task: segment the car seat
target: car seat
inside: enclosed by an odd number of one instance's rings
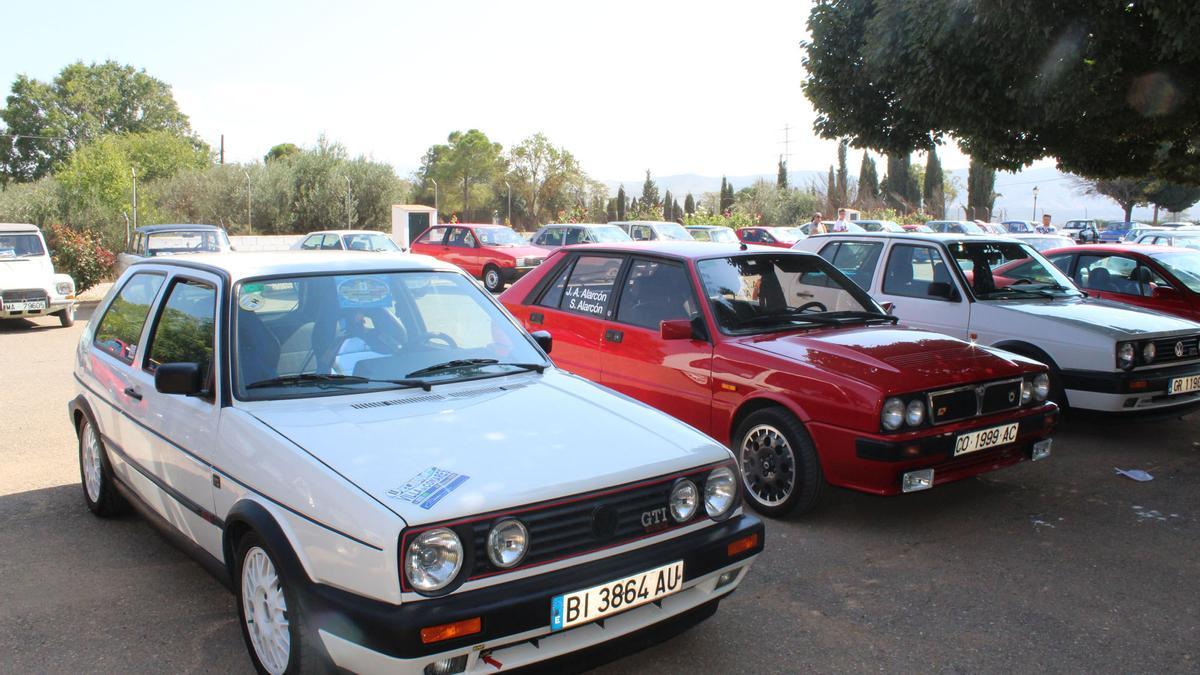
[[[1094,267],[1089,272],[1087,282],[1087,288],[1094,290],[1105,292],[1117,292],[1116,286],[1108,269],[1101,267]]]

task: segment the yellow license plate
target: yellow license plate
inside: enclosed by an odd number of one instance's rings
[[[1018,436],[1019,424],[1013,423],[959,435],[956,440],[954,455],[956,456],[988,448],[1015,442]]]
[[[657,600],[681,590],[683,582],[683,561],[677,561],[670,564],[628,577],[575,592],[556,596],[551,600],[551,628],[556,631],[589,622]]]

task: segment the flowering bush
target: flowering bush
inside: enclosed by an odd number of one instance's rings
[[[62,225],[49,225],[49,245],[53,251],[53,261],[56,272],[70,275],[74,280],[77,293],[81,293],[109,277],[116,260],[115,255],[101,244],[101,236],[89,229],[76,230]]]
[[[750,214],[727,211],[723,214],[713,214],[698,212],[684,216],[684,226],[697,225],[718,225],[738,229],[754,226],[761,222],[761,214]]]

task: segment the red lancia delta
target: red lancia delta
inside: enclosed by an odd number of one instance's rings
[[[1046,400],[1050,388],[1046,365],[1014,354],[899,325],[855,283],[817,255],[732,244],[660,242],[636,245],[591,245],[560,250],[500,297],[526,329],[552,332],[556,364],[658,408],[730,445],[740,463],[747,497],[757,510],[772,517],[813,507],[825,483],[881,495],[915,491],[1048,455],[1058,408]]]
[[[496,293],[543,262],[548,253],[546,249],[532,245],[509,227],[497,225],[469,224],[445,224],[433,226],[411,243],[411,252],[430,256],[456,265],[482,281],[489,291]]]

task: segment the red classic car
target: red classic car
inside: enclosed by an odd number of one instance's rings
[[[1094,244],[1059,248],[1046,251],[1042,254],[1091,295],[1155,310],[1200,322],[1200,251],[1186,248],[1151,245]]]
[[[772,516],[813,507],[825,483],[882,495],[914,491],[1048,455],[1058,408],[1048,401],[1047,366],[1026,358],[927,331],[903,327],[834,266],[809,253],[749,248],[729,244],[665,242],[646,245],[589,245],[556,251],[541,268],[514,284],[499,298],[528,330],[550,330],[554,341],[553,359],[560,366],[664,411],[730,445],[742,466],[745,492],[757,510]]]
[[[504,285],[514,281],[541,264],[548,254],[547,250],[530,244],[512,229],[505,226],[481,224],[444,224],[431,227],[419,236],[411,245],[410,252],[431,256],[456,265],[472,275],[481,279],[488,290],[495,293],[503,289]]]
[[[739,240],[745,243],[762,245],[783,248],[788,248],[804,237],[804,233],[798,228],[792,227],[746,227],[735,230]]]

